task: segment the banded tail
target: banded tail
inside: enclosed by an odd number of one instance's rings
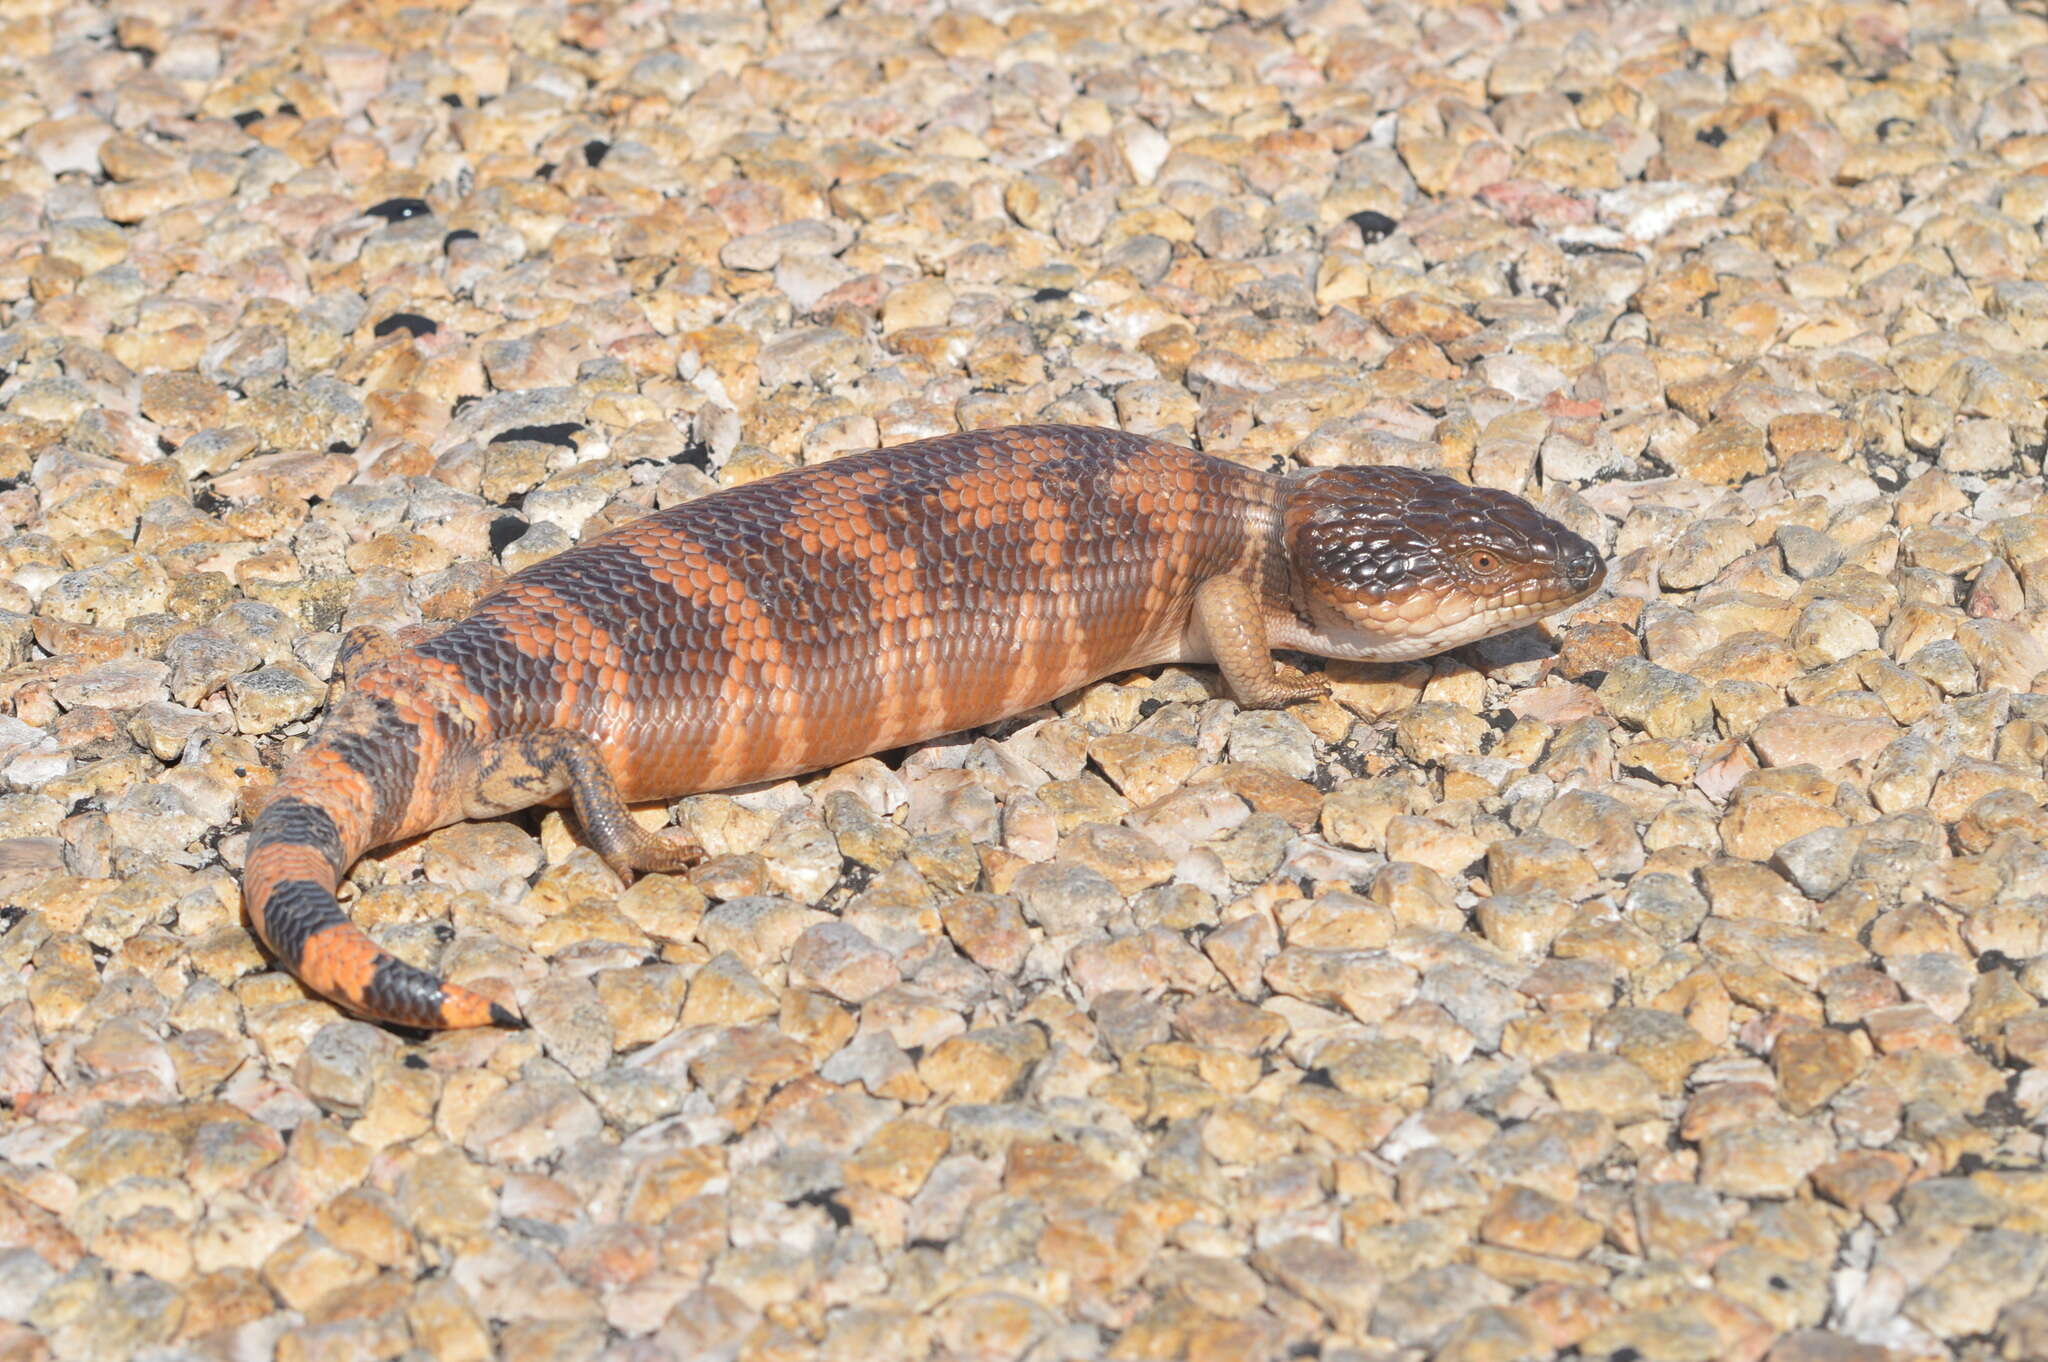
[[[347,917],[335,895],[346,869],[369,848],[446,823],[436,792],[450,788],[446,766],[459,761],[462,744],[450,742],[460,721],[407,700],[403,692],[375,687],[352,692],[284,771],[274,794],[259,812],[252,830],[243,877],[245,908],[256,933],[292,974],[313,990],[367,1019],[424,1029],[521,1024],[515,1012],[417,968],[383,950]]]

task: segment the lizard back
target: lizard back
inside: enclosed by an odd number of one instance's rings
[[[1247,520],[1271,499],[1265,475],[1119,431],[1027,428],[949,437],[861,455],[712,494],[652,515],[519,572],[418,653],[456,669],[502,733],[571,727],[596,739],[626,799],[656,798],[786,775],[995,720],[1172,647],[1195,585],[1245,554]]]

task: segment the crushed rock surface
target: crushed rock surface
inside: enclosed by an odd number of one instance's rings
[[[10,1359],[774,1359],[1881,1362],[2048,1357],[2048,493],[2048,18],[2026,3],[1217,3],[969,4],[51,3],[0,6],[0,1356]],[[317,723],[342,628],[436,629],[510,572],[650,510],[847,451],[1029,420],[1122,426],[1257,467],[1416,464],[1528,495],[1609,553],[1607,589],[1545,625],[1419,665],[1329,667],[1329,701],[1241,714],[1205,668],[1115,678],[997,727],[790,782],[648,809],[713,853],[691,873],[619,885],[556,812],[447,828],[356,867],[351,912],[396,954],[519,1001],[530,1030],[412,1037],[351,1020],[276,969],[241,921],[242,808]]]

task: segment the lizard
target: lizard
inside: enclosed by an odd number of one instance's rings
[[[620,877],[687,869],[699,849],[641,827],[627,805],[789,776],[1001,720],[1109,675],[1170,662],[1212,662],[1243,707],[1276,707],[1325,695],[1326,682],[1275,662],[1273,649],[1372,662],[1421,658],[1517,627],[1584,599],[1603,583],[1605,563],[1590,541],[1510,493],[1403,466],[1337,466],[1282,476],[1123,431],[1025,425],[956,434],[834,459],[710,493],[637,520],[513,573],[445,631],[406,648],[371,627],[350,630],[339,653],[337,697],[254,817],[242,873],[246,912],[260,939],[309,989],[366,1018],[423,1029],[519,1023],[515,1008],[406,963],[377,945],[345,913],[336,893],[351,864],[369,849],[454,823],[567,800],[586,841]]]

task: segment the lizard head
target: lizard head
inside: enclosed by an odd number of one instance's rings
[[[1389,466],[1320,469],[1291,483],[1285,507],[1285,533],[1301,636],[1279,642],[1323,655],[1371,660],[1400,660],[1427,656],[1530,623],[1590,595],[1604,581],[1605,565],[1593,544],[1511,493],[1463,484],[1443,474]]]

